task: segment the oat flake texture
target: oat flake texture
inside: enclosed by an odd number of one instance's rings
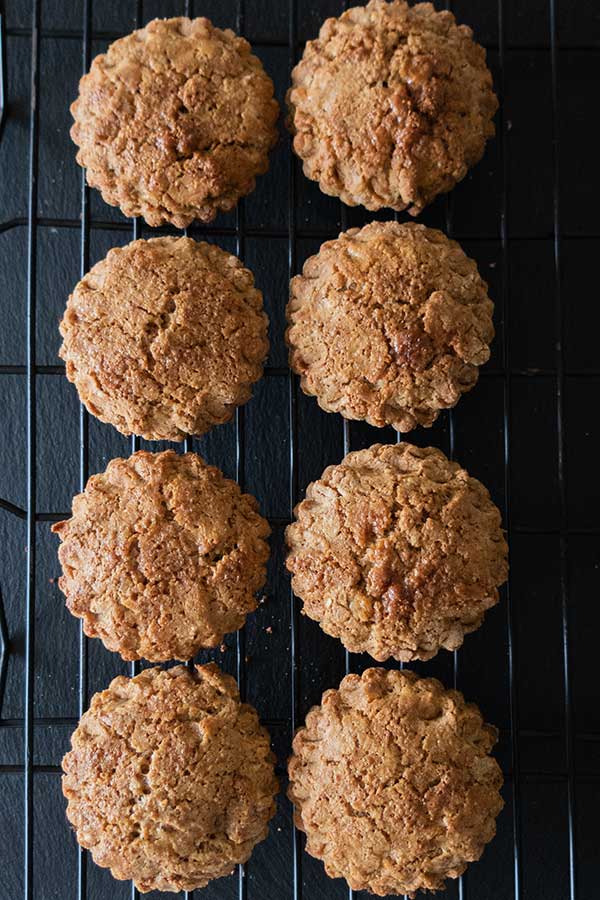
[[[497,729],[485,724],[476,706],[466,703],[459,691],[447,690],[436,679],[420,679],[413,673],[371,668],[361,675],[346,675],[338,690],[325,691],[321,706],[313,708],[295,737],[289,767],[289,796],[295,806],[296,825],[307,833],[307,851],[324,862],[327,875],[345,878],[353,890],[367,890],[381,896],[389,894],[415,896],[415,891],[443,889],[445,878],[456,878],[465,871],[468,863],[478,859],[496,831],[495,820],[503,805],[499,790],[502,784],[501,770],[489,753],[497,739]]]
[[[320,479],[307,487],[306,498],[295,509],[295,520],[286,531],[288,550],[287,567],[291,571],[293,592],[303,600],[303,611],[353,652],[367,652],[379,662],[392,657],[402,661],[432,658],[441,647],[452,651],[461,645],[465,634],[481,626],[485,611],[498,602],[498,588],[507,579],[507,547],[501,527],[500,514],[484,486],[436,448],[420,448],[405,442],[393,445],[375,445],[368,449],[349,453],[341,463],[327,468]]]
[[[90,477],[84,492],[73,499],[73,517],[51,527],[61,537],[59,556],[63,571],[59,583],[71,612],[82,619],[87,636],[101,638],[105,646],[128,660],[146,659],[153,661],[193,658],[200,649],[219,646],[226,634],[242,627],[248,614],[257,607],[256,593],[264,584],[269,551],[266,539],[270,531],[267,521],[260,516],[256,500],[193,453],[179,455],[172,451],[155,454],[141,451],[126,459],[112,459],[105,472]]]
[[[286,339],[290,349],[290,366],[300,375],[303,392],[316,397],[321,408],[380,427],[390,425],[404,433],[418,425],[431,426],[442,409],[452,407],[477,382],[479,366],[488,361],[493,334],[493,305],[475,262],[441,232],[415,223],[373,222],[360,229],[355,228],[322,245],[319,252],[305,262],[302,273],[291,280]]]
[[[254,286],[253,274],[236,257],[211,244],[175,236],[136,241],[112,250],[83,277],[70,296],[60,329],[63,340],[59,355],[65,360],[67,378],[76,385],[81,400],[92,414],[127,435],[133,433],[150,440],[182,440],[189,434],[201,434],[231,418],[236,408],[251,398],[251,385],[261,377],[268,348],[267,318],[263,310],[262,295]]]
[[[374,210],[386,207],[418,213],[439,193],[449,191],[483,155],[486,140],[494,134],[492,119],[498,107],[483,49],[473,41],[471,28],[457,25],[450,11],[436,12],[430,2],[410,6],[403,0],[372,0],[365,6],[353,6],[338,18],[326,19],[316,40],[308,41],[302,59],[292,72],[292,85],[287,97],[294,150],[302,160],[305,176],[318,182],[323,193],[340,197],[344,203]]]
[[[114,42],[105,53],[94,58],[90,70],[80,81],[78,99],[70,106],[74,121],[70,135],[78,147],[77,162],[86,169],[87,182],[100,191],[106,203],[119,206],[126,216],[142,216],[153,227],[167,222],[183,229],[196,218],[208,222],[219,212],[232,209],[240,197],[254,190],[256,176],[268,170],[268,152],[277,139],[278,104],[273,98],[273,85],[247,41],[228,30],[216,29],[207,18],[154,19],[144,28]]]
[[[72,749],[63,759],[63,792],[68,801],[67,814],[81,846],[90,850],[94,861],[120,880],[132,879],[139,891],[190,891],[232,872],[236,864],[247,861],[255,845],[267,836],[268,824],[275,811],[274,798],[278,788],[268,734],[260,725],[254,708],[240,702],[237,684],[213,663],[190,670],[180,666],[166,670],[149,668],[133,678],[116,677],[105,691],[95,694],[71,739]]]

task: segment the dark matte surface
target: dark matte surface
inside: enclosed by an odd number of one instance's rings
[[[452,7],[486,45],[503,106],[485,158],[450,197],[438,200],[421,218],[429,225],[447,226],[477,260],[495,298],[497,339],[478,386],[432,428],[408,436],[419,444],[432,443],[455,456],[486,483],[505,514],[511,549],[510,591],[456,656],[446,653],[414,669],[458,685],[502,731],[497,753],[506,775],[506,807],[499,820],[497,838],[463,880],[439,896],[475,900],[592,900],[599,895],[598,810],[600,803],[600,711],[597,670],[600,583],[598,454],[600,449],[597,278],[600,231],[596,215],[599,182],[595,133],[600,55],[600,6],[593,0],[455,1]],[[70,290],[84,267],[133,237],[132,224],[92,192],[87,194],[90,230],[82,255],[82,180],[68,135],[70,106],[82,71],[83,0],[43,0],[35,5],[43,31],[32,43],[32,0],[5,0],[8,112],[0,147],[0,547],[0,583],[10,638],[6,683],[0,709],[0,900],[76,900],[125,900],[132,890],[82,858],[65,821],[58,768],[82,703],[128,667],[94,640],[80,647],[79,623],[67,614],[55,581],[59,572],[50,522],[66,512],[83,479],[132,449],[132,443],[93,419],[81,421],[77,397],[59,368],[57,323]],[[326,465],[340,460],[343,453],[395,435],[327,415],[290,385],[282,339],[288,276],[344,225],[362,224],[373,217],[322,195],[291,160],[284,128],[269,171],[240,210],[192,232],[239,253],[255,272],[272,322],[270,370],[239,419],[190,445],[253,491],[274,523],[267,599],[239,637],[228,636],[226,653],[207,654],[241,679],[244,692],[270,728],[282,773],[293,727],[347,671],[341,645],[297,614],[283,567],[283,532],[291,506]],[[289,805],[283,796],[268,840],[257,849],[245,871],[196,893],[196,900],[346,899],[346,885],[330,881],[294,838]],[[193,12],[210,16],[220,26],[241,24],[284,96],[289,78],[291,41],[313,37],[325,15],[340,14],[343,0],[244,0],[195,0]],[[185,0],[92,0],[89,52],[100,52],[111,39],[154,16],[184,13]],[[32,48],[40,64],[36,114],[30,118]],[[33,159],[32,229],[28,230],[31,123],[39,139]],[[368,658],[350,657],[349,666],[357,672],[369,665]]]

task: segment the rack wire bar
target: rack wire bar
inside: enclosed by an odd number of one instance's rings
[[[236,228],[216,225],[205,225],[191,224],[186,231],[197,239],[228,237],[236,237],[237,233]],[[328,229],[308,228],[296,228],[296,239],[319,240],[324,241],[337,237],[339,229],[332,227]],[[539,233],[528,234],[515,232],[506,235],[506,244],[516,244],[526,242],[546,242],[553,239],[553,232],[540,231]],[[287,231],[278,228],[260,227],[246,227],[245,232],[246,237],[270,239],[286,239],[290,236]],[[39,216],[37,222],[38,226],[43,227],[80,230],[81,225],[79,219],[45,217]],[[455,239],[460,242],[488,244],[495,243],[498,239],[497,233],[474,233],[455,230]],[[128,231],[128,222],[110,221],[93,217],[91,224],[92,229],[120,232]],[[600,240],[600,232],[592,231],[583,231],[577,232],[561,231],[561,242]],[[11,229],[27,225],[27,217],[15,217],[0,224],[0,234]],[[153,236],[161,236],[175,233],[167,226],[153,227]]]
[[[237,237],[236,227],[213,225],[201,225],[196,223],[189,226],[186,230],[189,235],[198,239],[226,237]],[[339,229],[332,227],[328,229],[308,228],[296,228],[296,239],[319,240],[323,241],[337,237]],[[79,230],[81,226],[80,219],[38,216],[37,225],[42,227]],[[246,237],[270,239],[286,239],[290,236],[286,230],[266,227],[247,227],[244,232]],[[553,239],[553,232],[542,232],[529,234],[514,232],[506,236],[507,243],[514,244],[525,242],[546,242]],[[461,242],[488,244],[496,242],[498,237],[497,233],[476,233],[455,231],[455,239]],[[92,217],[91,224],[92,229],[120,232],[128,231],[129,222],[111,221]],[[581,241],[600,240],[600,232],[590,231],[573,232],[563,231],[561,235],[561,241]],[[18,216],[0,223],[0,234],[13,229],[27,225],[27,218]],[[168,226],[153,227],[153,236],[175,234]]]
[[[53,726],[73,728],[79,722],[79,716],[33,716],[34,727]],[[559,739],[563,736],[562,731],[556,730],[539,730],[522,728],[518,730],[519,735],[525,738],[531,738],[540,740]],[[269,729],[282,729],[287,725],[287,721],[283,719],[261,717],[262,724]],[[577,732],[573,735],[580,741],[594,743],[600,743],[600,733],[588,732]],[[2,718],[2,727],[17,728],[22,729],[24,724],[24,717],[17,718]],[[499,732],[510,737],[510,731],[506,732],[500,727]],[[566,778],[568,773],[566,769],[561,773],[556,773]],[[535,773],[525,772],[528,776]]]
[[[193,7],[193,0],[184,0],[184,15],[190,18],[194,16]],[[192,441],[187,437],[184,441],[184,452],[187,453],[192,450]],[[184,891],[184,900],[194,900],[194,891]],[[194,664],[194,660],[188,660],[188,668],[193,668]],[[183,230],[186,237],[189,235],[189,229],[187,228]]]
[[[509,268],[508,221],[508,162],[507,133],[505,117],[506,77],[505,31],[506,27],[504,0],[499,0],[498,7],[499,57],[499,93],[500,107],[498,117],[498,126],[501,158],[502,188],[500,207],[500,231],[502,254],[503,362],[505,370],[503,400],[504,412],[503,416],[505,521],[507,537],[510,546],[511,523],[510,482],[511,448],[510,421],[511,397],[511,381],[509,369],[510,350],[509,337],[509,309],[508,286]],[[505,592],[508,621],[508,660],[510,720],[513,815],[513,872],[515,900],[521,900],[521,816],[519,800],[520,776],[520,761],[518,739],[518,701],[515,671],[516,665],[516,636],[515,615],[511,594],[511,576],[509,571]]]
[[[90,257],[89,246],[90,230],[89,189],[87,185],[85,171],[81,171],[81,209],[80,272],[82,279],[89,269]],[[80,718],[87,708],[88,698],[88,644],[82,621],[79,621],[79,658],[78,662],[79,678],[78,710]],[[82,493],[85,488],[89,473],[89,415],[83,404],[79,403],[80,467],[79,488]],[[91,7],[92,0],[83,0],[82,59],[82,75],[88,71],[90,63]],[[84,900],[87,896],[87,853],[78,843],[77,847],[78,857],[77,884],[78,900]]]
[[[243,492],[245,488],[245,442],[244,411],[243,407],[237,407],[235,419],[236,437],[236,480]],[[236,631],[236,674],[242,703],[246,698],[246,652],[245,627]],[[244,199],[241,197],[236,208],[236,254],[243,262],[245,254],[245,230]],[[238,864],[237,870],[238,880],[238,900],[246,900],[248,881],[248,863]],[[245,7],[244,0],[238,0],[236,23],[236,30],[239,35],[244,36],[245,26]]]
[[[453,409],[451,407],[448,411],[448,456],[450,460],[454,460],[455,450],[455,422]],[[445,194],[445,223],[447,236],[453,239],[453,217],[452,213],[453,207],[451,194]],[[454,689],[458,690],[460,686],[459,667],[459,650],[453,650],[453,685]],[[458,880],[458,900],[466,900],[467,895],[466,890],[466,875],[461,875]],[[446,9],[452,12],[452,0],[446,0]]]
[[[81,33],[78,29],[43,27],[40,33],[43,38],[47,38],[81,41]],[[288,42],[257,33],[248,36],[248,40],[255,46],[270,48],[288,48]],[[506,49],[513,53],[548,52],[548,46],[543,43],[527,42],[528,43],[508,44]],[[127,31],[122,31],[102,29],[94,29],[92,36],[95,40],[112,42],[126,35]],[[596,51],[600,48],[600,44],[580,42],[581,43],[571,43],[562,49],[575,52],[591,52]],[[20,37],[29,37],[32,33],[28,27],[11,26],[5,30],[9,36]],[[491,51],[496,51],[500,48],[496,42],[486,42],[486,48]],[[184,15],[190,15],[186,11]],[[300,42],[297,47],[301,46]]]
[[[139,216],[131,220],[132,238],[133,241],[138,240],[142,237],[142,220]],[[136,0],[135,11],[135,29],[141,28],[143,15],[143,0]],[[141,442],[139,436],[131,435],[131,453],[137,452],[140,448]],[[130,676],[135,677],[140,671],[140,665],[139,661],[132,661],[130,664]],[[139,900],[139,892],[132,880],[130,894],[132,900]]]
[[[290,522],[299,497],[299,485],[297,452],[298,432],[298,417],[297,380],[290,368],[288,377],[289,429],[289,464],[290,468],[289,487],[290,491],[289,506]],[[300,724],[299,717],[300,700],[299,641],[299,615],[298,606],[290,585],[289,599],[290,607],[290,644],[291,666],[290,676],[291,698],[291,731],[293,736]],[[297,260],[296,249],[296,160],[291,147],[291,137],[289,137],[289,160],[288,231],[288,269],[290,280],[296,273]],[[292,822],[292,836],[293,900],[299,900],[302,896],[302,851],[300,833]],[[296,60],[297,35],[296,5],[294,0],[289,0],[288,12],[289,70],[294,67]]]
[[[555,369],[512,369],[508,371],[512,379],[519,378],[531,378],[536,379],[545,378],[555,380],[557,373]],[[65,365],[36,365],[34,374],[54,375],[65,376]],[[588,369],[584,370],[572,369],[564,369],[564,375],[570,378],[581,378],[600,377],[600,370]],[[288,367],[266,366],[263,371],[263,376],[267,378],[288,376]],[[27,374],[27,365],[0,365],[0,376],[4,374]],[[479,378],[483,379],[496,378],[505,378],[506,370],[489,367],[479,373]],[[10,502],[0,499],[0,505]]]
[[[348,419],[342,417],[342,432],[343,450],[344,458],[351,450],[351,440],[350,423]],[[348,228],[348,209],[344,203],[340,199],[339,206],[341,232],[345,232]],[[346,675],[352,672],[352,658],[351,654],[348,650],[344,649],[344,670]],[[353,900],[354,896],[354,890],[348,885],[347,894],[348,900]],[[344,0],[342,9],[347,10],[349,6],[348,0]]]
[[[35,515],[36,507],[36,387],[35,378],[36,336],[37,208],[39,100],[40,1],[36,0],[33,4],[31,55],[28,182],[27,271],[26,335],[27,347],[27,407],[26,411],[27,431],[27,513],[26,526],[27,544],[26,567],[25,622],[24,736],[24,854],[23,883],[25,900],[33,898],[33,755],[34,733],[33,726],[34,678],[36,529]]]
[[[571,688],[570,640],[567,539],[567,499],[565,453],[565,359],[564,346],[565,320],[561,287],[561,245],[559,140],[558,47],[556,0],[549,0],[551,49],[551,65],[553,125],[553,200],[555,296],[557,333],[559,337],[556,354],[557,442],[557,458],[560,504],[560,576],[565,730],[565,752],[568,777],[567,787],[569,877],[570,900],[577,900],[575,805],[574,735]]]

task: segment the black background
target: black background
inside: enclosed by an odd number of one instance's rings
[[[494,352],[475,389],[431,429],[417,429],[408,439],[450,452],[487,485],[503,512],[511,549],[510,588],[461,650],[413,668],[459,686],[501,730],[497,752],[506,780],[497,837],[465,877],[440,896],[473,900],[593,900],[599,879],[600,711],[597,682],[600,569],[597,467],[600,447],[597,271],[599,256],[597,137],[600,6],[595,0],[458,0],[451,7],[485,45],[501,102],[496,134],[482,161],[452,193],[427,209],[420,220],[447,229],[478,262],[496,303]],[[80,854],[65,820],[58,765],[89,695],[129,668],[97,641],[80,641],[79,623],[66,612],[56,581],[59,571],[50,524],[68,513],[73,493],[111,458],[131,452],[132,442],[82,413],[58,362],[58,324],[68,294],[84,269],[116,245],[153,230],[127,220],[94,191],[85,192],[69,135],[69,111],[85,61],[118,36],[158,15],[179,15],[190,9],[183,0],[76,0],[8,0],[4,5],[7,119],[0,145],[0,584],[10,640],[0,708],[0,898],[124,900],[135,894]],[[243,691],[271,731],[282,775],[293,727],[344,673],[369,666],[368,658],[346,657],[340,644],[297,613],[283,566],[283,528],[307,484],[345,452],[397,436],[324,413],[298,390],[287,371],[283,334],[288,279],[325,238],[374,217],[363,209],[344,209],[301,175],[283,128],[268,171],[239,210],[191,232],[239,253],[257,277],[271,321],[271,349],[266,376],[237,420],[188,445],[244,483],[273,522],[272,555],[266,602],[215,659],[240,679]],[[307,856],[292,828],[289,802],[282,795],[269,838],[257,848],[245,870],[194,894],[205,899],[347,898],[345,883],[326,879],[321,864]],[[326,16],[341,13],[343,1],[196,0],[191,11],[240,30],[252,41],[283,99],[292,61]]]

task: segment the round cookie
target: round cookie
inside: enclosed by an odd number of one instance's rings
[[[452,407],[478,380],[478,367],[490,358],[489,344],[494,335],[492,301],[473,261],[440,231],[420,225],[392,222],[372,222],[361,229],[355,228],[322,245],[318,254],[306,260],[302,274],[291,279],[286,339],[290,349],[290,367],[301,376],[302,391],[316,397],[321,408],[380,427],[390,425],[404,433],[418,425],[431,426],[441,409]]]
[[[381,896],[388,894],[415,896],[414,891],[442,889],[446,878],[455,878],[464,872],[469,862],[477,860],[495,833],[495,819],[504,805],[499,792],[503,780],[499,765],[489,754],[498,737],[496,729],[484,723],[477,707],[466,703],[459,691],[447,690],[436,679],[419,679],[414,673],[374,669],[344,677],[338,690],[325,691],[320,707],[314,707],[307,715],[306,724],[295,736],[289,767],[289,796],[294,804],[296,825],[307,833],[307,852],[323,861],[329,877],[344,877],[353,890],[366,890]]]
[[[275,811],[274,797],[278,789],[268,735],[251,706],[240,703],[236,681],[211,664],[189,670],[182,666],[166,670],[148,668],[134,678],[115,677],[106,691],[95,694],[72,737],[72,750],[63,758],[63,792],[68,801],[67,814],[81,846],[90,850],[95,863],[110,870],[115,879],[132,879],[139,891],[187,891],[206,886],[210,880],[230,874],[236,864],[246,862],[256,844],[267,836],[268,824]]]
[[[153,661],[192,658],[200,649],[219,646],[224,635],[242,627],[248,614],[257,607],[255,593],[264,585],[269,548],[266,539],[270,531],[267,521],[260,516],[256,500],[192,452],[181,456],[172,451],[156,454],[140,451],[126,459],[112,459],[104,473],[91,476],[83,493],[74,497],[72,518],[55,524],[51,529],[60,536],[59,558],[64,572],[58,584],[66,596],[69,611],[82,619],[86,635],[101,638],[108,650],[119,652],[125,660],[147,659]]]
[[[167,222],[183,229],[195,219],[211,221],[219,211],[231,210],[241,197],[254,190],[256,176],[268,169],[268,153],[277,138],[278,103],[273,99],[273,84],[247,42],[232,31],[215,28],[207,18],[154,19],[147,26],[112,43],[105,54],[98,55],[80,82],[78,99],[70,106],[74,121],[70,135],[78,147],[77,162],[86,169],[87,184],[98,189],[107,204],[119,206],[126,216],[143,216],[152,227]]]
[[[450,11],[436,12],[430,2],[410,6],[403,0],[372,0],[365,6],[353,6],[339,17],[325,20],[317,39],[308,42],[301,61],[292,71],[292,85],[287,97],[294,150],[303,161],[304,175],[318,182],[322,191],[352,206],[360,204],[373,211],[386,207],[418,214],[439,193],[449,191],[483,155],[486,140],[494,134],[493,117],[498,107],[483,49],[473,41],[471,28],[457,25]]]
[[[498,510],[484,486],[436,448],[423,449],[404,442],[398,445],[375,445],[366,450],[349,453],[339,465],[327,467],[320,480],[308,486],[305,500],[295,508],[296,521],[287,528],[287,567],[292,574],[292,590],[303,600],[305,613],[352,652],[367,652],[379,662],[392,657],[402,661],[432,658],[440,648],[455,650],[462,644],[464,635],[480,627],[486,610],[498,602],[498,588],[507,578],[507,551]]]
[[[237,258],[215,246],[186,238],[162,237],[149,240],[137,240],[121,248],[114,248],[80,280],[69,299],[60,329],[63,340],[59,355],[66,361],[66,377],[76,385],[80,398],[90,413],[127,435],[133,433],[150,440],[183,440],[187,434],[200,434],[232,418],[235,409],[251,397],[251,385],[261,377],[268,348],[267,325],[260,291],[255,288],[252,274]]]

